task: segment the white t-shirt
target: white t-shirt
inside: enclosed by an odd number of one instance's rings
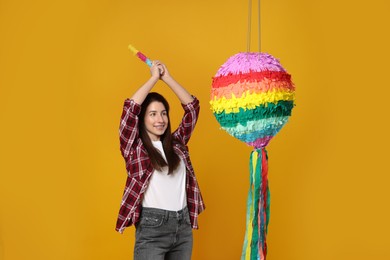
[[[154,170],[152,176],[150,177],[148,187],[144,195],[142,206],[147,207],[156,208],[173,211],[178,211],[183,209],[187,205],[186,198],[186,191],[185,187],[186,183],[186,171],[184,162],[181,159],[179,165],[175,171],[168,175],[168,167],[164,167],[161,171]],[[162,141],[152,141],[154,147],[158,149],[161,153],[164,159],[166,160],[165,154],[162,145]]]

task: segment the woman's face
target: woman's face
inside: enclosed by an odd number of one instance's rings
[[[160,102],[156,101],[152,101],[148,106],[145,113],[144,122],[145,128],[149,136],[152,141],[156,141],[160,140],[160,136],[164,134],[168,126],[168,115],[164,105]]]

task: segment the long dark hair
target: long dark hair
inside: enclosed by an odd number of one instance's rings
[[[140,137],[147,151],[152,164],[155,169],[161,171],[163,167],[168,166],[168,174],[172,173],[178,166],[180,162],[179,156],[174,152],[173,143],[173,137],[171,131],[171,124],[169,116],[169,105],[167,101],[163,96],[158,93],[154,92],[150,92],[147,96],[143,102],[141,106],[141,111],[139,115],[139,129]],[[166,110],[168,119],[168,125],[166,131],[160,137],[166,158],[166,162],[158,150],[154,147],[150,138],[145,128],[144,120],[146,111],[149,104],[156,101],[163,104]]]

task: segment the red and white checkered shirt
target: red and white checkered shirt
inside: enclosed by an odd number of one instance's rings
[[[120,149],[126,163],[126,167],[128,175],[121,205],[117,220],[116,230],[122,234],[125,228],[134,224],[139,220],[143,195],[148,186],[149,180],[154,170],[147,152],[139,135],[138,124],[139,120],[138,116],[141,110],[141,106],[130,99],[126,99],[124,105],[121,119],[119,132],[120,136]],[[190,159],[187,144],[195,127],[199,114],[200,108],[199,101],[195,96],[193,101],[186,105],[182,104],[185,113],[179,126],[173,133],[174,143],[174,150],[184,162],[186,166],[186,186],[187,204],[193,229],[198,229],[198,216],[205,208],[205,207]]]

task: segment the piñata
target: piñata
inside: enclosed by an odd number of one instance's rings
[[[295,96],[295,87],[289,75],[276,58],[266,53],[250,52],[242,52],[230,57],[219,69],[213,78],[211,92],[211,109],[221,128],[234,137],[254,148],[250,156],[250,186],[247,203],[246,231],[241,259],[256,259],[265,260],[267,253],[266,237],[269,218],[270,194],[268,184],[268,156],[265,148],[271,140],[287,122],[294,106]]]

